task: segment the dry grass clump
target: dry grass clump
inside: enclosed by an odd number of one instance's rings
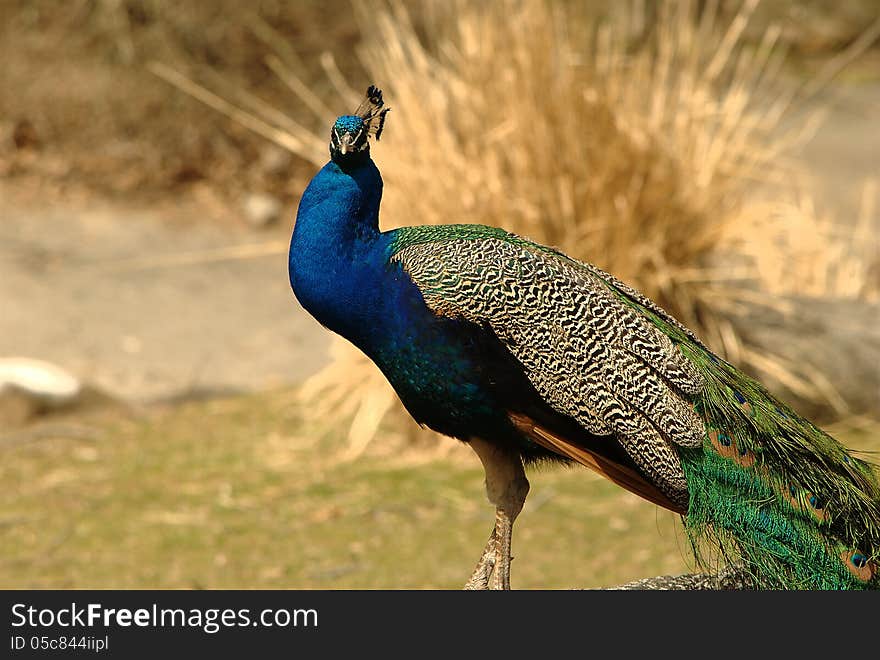
[[[763,213],[768,222],[760,233],[736,232],[739,252],[750,259],[762,288],[767,294],[854,299],[874,303],[880,302],[880,224],[876,206],[879,196],[877,179],[869,178],[863,184],[859,212],[852,222],[844,224],[819,211],[807,194],[766,204]],[[754,208],[759,211],[763,206],[755,202]]]
[[[810,223],[809,234],[818,235],[826,229],[800,206],[787,185],[796,163],[788,156],[816,125],[816,114],[808,114],[782,131],[780,121],[797,95],[780,83],[780,29],[770,26],[757,42],[746,44],[741,38],[758,0],[746,0],[731,21],[718,20],[718,2],[625,3],[600,16],[578,3],[563,4],[540,0],[507,0],[489,3],[428,3],[414,16],[396,2],[382,9],[359,5],[363,65],[392,108],[383,140],[372,152],[386,182],[382,213],[383,228],[412,224],[472,222],[501,226],[603,267],[655,299],[721,352],[729,352],[740,341],[725,315],[743,300],[764,300],[754,284],[783,275],[755,250],[747,260],[731,260],[734,249],[770,227],[784,237]],[[359,454],[389,415],[406,416],[380,372],[357,351],[339,341],[331,365],[307,383],[301,392],[316,419],[351,419],[349,456]],[[362,93],[348,86],[328,55],[322,63],[341,100],[330,103],[314,97],[277,40],[277,54],[267,61],[313,113],[327,120],[356,106]],[[252,101],[247,116],[234,109],[247,124],[320,166],[326,160],[325,134],[316,134]],[[752,193],[758,188],[771,192],[777,202],[758,201]],[[813,269],[806,256],[784,267]]]

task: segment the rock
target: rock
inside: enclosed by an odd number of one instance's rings
[[[21,357],[0,358],[0,398],[18,401],[24,398],[32,402],[35,409],[63,407],[74,403],[82,392],[82,385],[74,376],[56,365],[39,360]]]
[[[68,407],[78,402],[82,391],[81,383],[70,374],[57,366],[43,361],[20,357],[0,358],[0,428],[12,428],[20,426],[41,415],[53,410]]]
[[[259,228],[268,226],[278,221],[282,215],[283,206],[281,202],[273,196],[265,193],[251,193],[244,199],[243,208],[246,218],[251,225]]]

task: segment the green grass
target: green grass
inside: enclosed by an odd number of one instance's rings
[[[430,460],[415,452],[380,451],[348,463],[339,461],[339,440],[314,438],[305,433],[289,392],[193,403],[137,415],[103,413],[46,422],[0,437],[0,588],[460,588],[473,568],[494,520],[484,495],[480,464],[465,451]],[[514,533],[514,588],[573,588],[606,586],[646,576],[687,571],[688,546],[673,515],[644,502],[581,468],[548,467],[531,474],[532,492]]]

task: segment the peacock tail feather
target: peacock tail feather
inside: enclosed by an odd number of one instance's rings
[[[853,456],[847,448],[769,393],[763,386],[708,350],[675,324],[630,300],[638,309],[672,339],[705,376],[706,389],[694,400],[695,409],[705,421],[706,435],[702,449],[679,449],[691,496],[685,523],[699,560],[706,553],[704,540],[711,539],[710,548],[740,559],[758,585],[767,588],[859,589],[880,587],[877,563],[880,558],[880,488],[873,465]]]
[[[878,586],[876,566],[880,544],[880,489],[871,465],[850,455],[844,446],[781,403],[753,380],[701,348],[683,344],[682,349],[707,376],[707,388],[694,405],[706,421],[707,435],[702,450],[682,450],[682,460],[691,495],[685,526],[695,540],[712,533],[722,546],[737,551],[760,585],[770,587],[845,589]]]

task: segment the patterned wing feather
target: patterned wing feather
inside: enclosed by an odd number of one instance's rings
[[[678,454],[672,446],[701,447],[706,434],[705,422],[694,412],[690,398],[704,388],[702,375],[657,326],[621,299],[590,267],[509,234],[438,241],[414,241],[399,248],[391,259],[400,263],[424,295],[425,302],[435,313],[489,326],[522,365],[531,384],[553,409],[576,420],[592,434],[614,436],[639,468],[673,501],[687,504],[687,483]]]

